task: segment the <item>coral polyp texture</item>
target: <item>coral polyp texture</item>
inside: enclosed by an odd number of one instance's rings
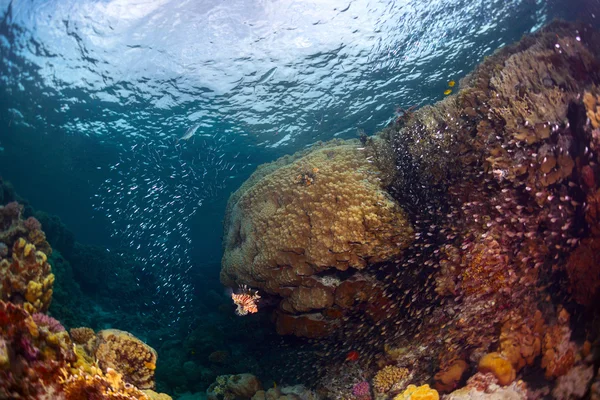
[[[383,189],[379,171],[368,159],[359,142],[336,141],[328,144],[320,144],[302,154],[291,157],[287,156],[273,163],[261,166],[229,200],[225,224],[224,256],[222,261],[221,280],[226,286],[232,287],[243,284],[281,298],[281,311],[290,314],[315,314],[314,320],[324,321],[329,318],[321,312],[334,306],[337,286],[342,282],[336,277],[336,272],[364,270],[371,264],[391,259],[401,254],[411,241],[413,230],[402,209]]]
[[[127,332],[114,329],[109,329],[97,332],[97,337],[98,343],[94,354],[100,365],[103,369],[112,368],[123,375],[125,381],[141,389],[154,389],[154,372],[156,368],[157,354],[155,350],[134,336]]]

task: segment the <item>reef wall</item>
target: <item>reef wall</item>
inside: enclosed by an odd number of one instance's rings
[[[379,379],[388,382],[375,388],[376,395],[386,397],[419,388],[406,386],[409,382],[430,384],[444,394],[468,383],[462,394],[467,397],[496,385],[522,399],[535,392],[517,379],[528,368],[539,368],[546,379],[544,390],[561,392],[578,371],[591,371],[590,343],[598,340],[598,325],[593,323],[600,297],[600,268],[597,252],[600,235],[599,188],[600,100],[600,36],[586,26],[555,22],[486,58],[473,72],[461,80],[459,92],[431,106],[404,113],[375,137],[350,142],[319,145],[303,153],[263,167],[230,199],[225,227],[226,239],[221,278],[226,286],[245,284],[279,300],[274,312],[279,333],[313,337],[330,336],[338,349],[357,349],[371,355],[361,366],[363,378],[384,367],[404,368],[408,371]],[[340,223],[370,208],[379,224],[366,240],[389,244],[382,257],[373,246],[340,269],[328,236],[313,244],[324,226],[299,223],[325,199],[334,199],[338,190],[348,199],[362,191],[329,174],[325,177],[339,183],[320,188],[319,175],[331,162],[338,173],[351,172],[355,184],[377,178],[372,192],[394,205],[379,210],[375,199],[335,207],[327,225],[345,248],[353,249],[355,227]],[[306,161],[336,146],[348,147],[360,168],[322,157],[318,166]],[[330,258],[307,259],[312,248],[321,245]],[[323,386],[340,381],[340,369],[331,368]],[[587,374],[583,387],[590,387],[593,373]],[[329,392],[333,398],[346,398],[347,394]],[[250,251],[239,257],[239,244]],[[350,376],[346,389],[358,382]],[[263,240],[275,232],[277,240]],[[357,237],[367,238],[367,231]]]

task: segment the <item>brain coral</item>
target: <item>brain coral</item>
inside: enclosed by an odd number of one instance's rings
[[[336,141],[323,145],[317,145],[309,151],[261,166],[229,200],[225,223],[224,255],[222,262],[221,281],[228,286],[243,284],[286,298],[281,306],[286,312],[295,313],[328,308],[334,304],[335,279],[323,279],[324,272],[333,274],[350,268],[365,269],[369,264],[386,260],[399,255],[412,239],[412,229],[403,211],[383,189],[379,170],[369,161],[357,142]],[[322,278],[314,277],[318,272]]]

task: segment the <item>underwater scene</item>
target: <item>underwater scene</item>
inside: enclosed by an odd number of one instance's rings
[[[0,399],[51,400],[325,400],[600,399],[600,0],[0,0]]]

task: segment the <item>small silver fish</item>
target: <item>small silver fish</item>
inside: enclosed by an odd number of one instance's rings
[[[187,130],[183,136],[179,138],[180,142],[182,140],[189,140],[196,132],[200,125],[198,122],[197,124],[195,124],[189,128]]]

